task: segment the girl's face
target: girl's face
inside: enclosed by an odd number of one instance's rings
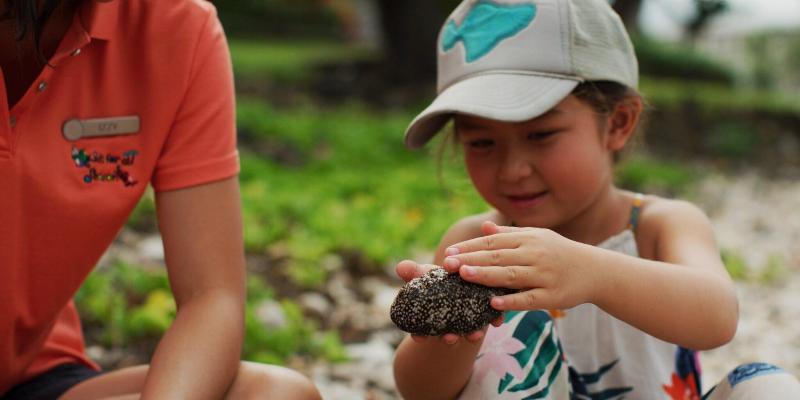
[[[526,122],[512,123],[464,115],[456,116],[456,129],[464,154],[467,169],[474,185],[484,199],[518,226],[533,226],[553,229],[570,221],[588,207],[612,182],[612,155],[617,145],[613,140],[609,140],[593,109],[573,96],[568,97],[544,115]]]

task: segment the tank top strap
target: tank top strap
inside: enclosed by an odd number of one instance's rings
[[[644,197],[643,193],[638,193],[634,195],[628,225],[628,229],[635,232],[638,226],[640,212]]]

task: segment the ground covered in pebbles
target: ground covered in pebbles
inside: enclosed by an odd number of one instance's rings
[[[690,198],[708,213],[712,221],[720,247],[727,258],[736,260],[741,317],[736,338],[728,345],[701,354],[705,385],[707,389],[738,364],[754,361],[774,363],[800,377],[800,181],[795,179],[775,180],[753,174],[731,177],[712,175],[697,184]],[[340,330],[348,358],[346,362],[332,363],[296,358],[288,366],[301,370],[313,379],[326,399],[397,399],[391,366],[394,350],[404,334],[395,328],[389,318],[389,308],[402,283],[394,274],[392,265],[383,272],[366,276],[343,265],[333,271],[323,291],[297,293],[294,297],[308,315],[323,321],[323,326]],[[157,237],[128,239],[118,241],[107,257],[163,257],[159,252],[160,242]],[[114,356],[94,345],[89,353],[99,358]],[[415,255],[421,261],[428,261],[429,255]]]

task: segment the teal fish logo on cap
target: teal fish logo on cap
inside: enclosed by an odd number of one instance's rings
[[[503,5],[487,0],[481,0],[471,9],[460,26],[456,25],[455,21],[451,20],[445,26],[442,38],[442,47],[445,52],[453,48],[459,41],[463,41],[466,52],[466,62],[473,62],[485,56],[503,40],[512,37],[530,25],[536,15],[536,4],[523,4]]]

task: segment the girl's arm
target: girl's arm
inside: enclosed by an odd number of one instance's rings
[[[469,335],[466,340],[459,340],[455,335],[449,334],[439,338],[433,337],[415,337],[407,336],[401,343],[396,352],[394,363],[394,372],[397,389],[405,399],[455,399],[466,385],[470,378],[474,362],[483,341],[483,332],[477,332]],[[487,214],[477,217],[467,218],[455,224],[444,236],[435,254],[434,265],[442,265],[444,250],[450,245],[480,235],[480,223],[487,219]],[[398,275],[407,281],[423,274],[430,268],[405,260],[397,266]]]
[[[594,303],[610,314],[655,337],[692,349],[709,349],[725,344],[733,338],[738,320],[738,302],[734,286],[721,261],[709,221],[701,211],[687,202],[656,200],[642,210],[640,231],[646,230],[652,234],[652,260],[635,257],[569,240],[547,229],[501,227],[488,223],[483,226],[486,236],[457,244],[446,250],[448,254],[444,264],[449,271],[458,270],[465,280],[492,286],[522,289],[519,293],[493,298],[492,305],[499,310],[567,309],[583,303]]]
[[[238,181],[235,177],[218,182],[156,194],[158,221],[164,244],[169,278],[177,306],[177,316],[155,351],[142,393],[142,399],[222,399],[238,370],[244,325],[245,272]]]
[[[702,211],[689,203],[663,200],[650,206],[642,217],[643,223],[654,223],[656,233],[654,261],[632,257],[610,251],[597,252],[596,267],[609,272],[600,279],[595,303],[609,313],[652,335],[688,348],[700,350],[718,347],[730,341],[735,335],[738,319],[738,301],[734,285],[721,260],[710,223]]]

